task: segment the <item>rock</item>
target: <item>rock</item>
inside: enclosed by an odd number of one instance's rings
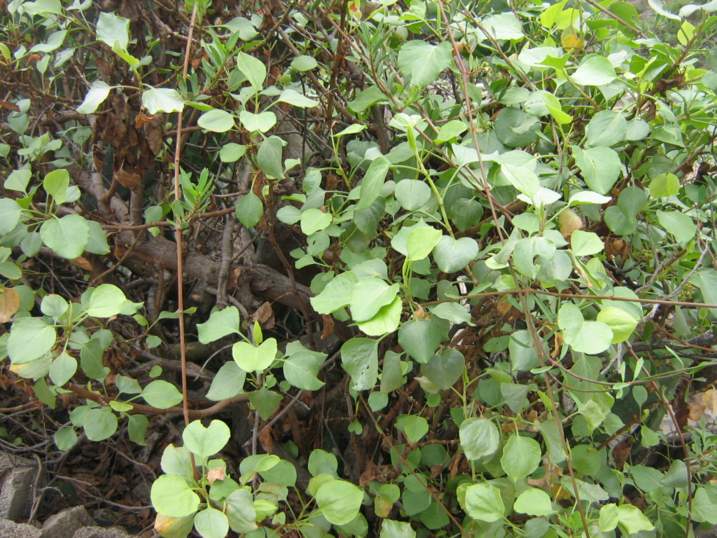
[[[0,535],[4,538],[40,538],[41,534],[40,529],[27,524],[21,524],[5,519],[0,519]]]
[[[16,521],[28,518],[33,500],[33,489],[38,480],[38,465],[34,461],[4,453],[0,453],[0,517]]]
[[[73,538],[134,538],[134,536],[117,527],[112,527],[108,528],[96,526],[89,526],[80,529],[75,532]]]
[[[48,518],[43,525],[42,530],[41,538],[72,538],[78,530],[84,527],[91,526],[95,523],[88,513],[84,506],[76,506],[62,511]]]

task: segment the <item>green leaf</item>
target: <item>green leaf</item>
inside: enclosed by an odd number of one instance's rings
[[[500,460],[501,466],[508,476],[515,482],[527,477],[537,469],[540,463],[541,457],[541,451],[539,443],[530,437],[522,436],[516,434],[510,437],[508,441],[503,448],[503,452]]]
[[[270,136],[263,141],[260,146],[256,157],[259,168],[271,179],[284,179],[282,159],[283,147],[283,143],[282,139],[276,136]]]
[[[46,323],[44,319],[36,317],[27,317],[18,319],[13,323],[7,343],[7,353],[13,364],[21,364],[30,362],[43,356],[47,353],[54,347],[56,339],[56,332],[54,327]]]
[[[517,512],[539,517],[544,516],[548,516],[553,513],[553,510],[550,496],[544,490],[531,487],[523,491],[516,500],[513,509]]]
[[[229,522],[230,528],[237,533],[248,533],[257,528],[256,521],[257,516],[252,494],[248,488],[241,488],[232,492],[226,499],[226,511]]]
[[[231,142],[230,143],[224,144],[221,149],[219,154],[221,162],[226,163],[232,163],[237,161],[246,154],[247,147],[244,145]]]
[[[712,485],[697,487],[693,500],[693,516],[695,521],[707,523],[714,526],[717,525],[717,489]]]
[[[92,317],[107,318],[115,316],[121,313],[131,315],[136,311],[138,304],[129,302],[120,288],[111,284],[102,284],[92,290],[87,307],[87,314]],[[133,311],[128,313],[129,309]]]
[[[610,328],[613,334],[612,344],[624,342],[628,339],[635,329],[639,321],[625,310],[617,307],[609,306],[602,309],[597,316],[597,321],[604,323]]]
[[[255,346],[249,343],[241,341],[234,344],[232,348],[232,356],[239,367],[246,372],[250,372],[254,371],[260,373],[267,369],[275,359],[277,351],[277,342],[274,338],[270,338],[262,342],[260,346]]]
[[[278,99],[279,102],[286,103],[299,108],[312,108],[318,106],[319,102],[309,98],[293,89],[289,88],[283,90]]]
[[[312,391],[319,390],[325,383],[316,378],[326,358],[326,354],[310,350],[306,348],[299,342],[290,342],[286,348],[286,353],[287,357],[283,364],[283,371],[285,379],[292,385],[300,389]]]
[[[388,519],[383,519],[381,525],[379,538],[416,538],[416,531],[412,528],[410,523],[397,521]]]
[[[500,490],[492,484],[484,483],[469,485],[465,491],[465,512],[472,518],[479,521],[492,522],[501,520],[505,514],[505,506],[502,499]]]
[[[625,138],[627,130],[627,122],[623,114],[620,112],[605,110],[596,113],[590,120],[585,129],[585,134],[588,146],[612,146],[620,142]]]
[[[357,323],[358,328],[365,334],[372,336],[381,336],[385,334],[391,333],[397,330],[399,325],[403,306],[401,298],[397,295],[389,305],[382,306],[374,316],[369,320]]]
[[[151,88],[142,92],[142,105],[152,115],[162,112],[167,113],[179,112],[183,110],[184,106],[184,102],[181,96],[176,90],[167,88]]]
[[[701,291],[704,302],[711,304],[717,304],[717,270],[710,268],[708,269],[704,269],[694,274],[690,280]],[[717,317],[717,307],[710,310],[713,317]]]
[[[208,400],[217,401],[233,398],[242,392],[246,376],[246,372],[240,368],[235,362],[231,361],[225,363],[214,376],[211,384],[206,396]]]
[[[75,214],[71,214],[60,218],[52,218],[44,222],[40,229],[40,235],[43,243],[61,257],[69,259],[73,259],[79,257],[83,252],[87,244],[89,236],[89,227],[87,221],[79,215]]]
[[[358,515],[363,497],[363,491],[352,483],[346,481],[334,479],[326,482],[320,486],[315,496],[316,501],[322,516],[328,521],[335,525],[344,525],[350,522]]]
[[[383,279],[375,277],[368,277],[358,281],[353,287],[350,305],[351,314],[354,321],[360,322],[367,321],[374,317],[379,311],[383,307],[393,302],[397,295],[399,290],[399,284],[388,285]]]
[[[617,507],[618,523],[621,529],[628,535],[636,534],[643,531],[650,531],[654,530],[654,526],[638,507],[630,504],[624,504]]]
[[[453,349],[446,349],[434,355],[427,364],[423,365],[420,372],[439,390],[446,390],[452,387],[461,377],[465,369],[465,359],[463,355],[460,351]]]
[[[95,442],[102,441],[109,438],[117,431],[118,423],[117,418],[109,407],[90,409],[86,415],[83,424],[83,428],[88,440]]]
[[[163,380],[155,380],[145,386],[142,392],[142,397],[150,406],[162,409],[166,409],[177,405],[182,402],[182,393],[172,384]]]
[[[229,522],[227,517],[222,511],[209,507],[197,513],[194,518],[194,526],[198,533],[204,538],[225,538],[229,531]]]
[[[428,256],[441,239],[442,235],[441,231],[427,225],[420,225],[413,228],[408,235],[407,240],[407,254],[406,256],[408,260],[414,262],[422,260]]]
[[[659,225],[674,236],[680,244],[685,244],[695,237],[697,229],[691,217],[679,211],[658,211],[656,212]]]
[[[447,42],[443,42],[438,45],[434,45],[422,40],[414,40],[406,43],[401,47],[398,57],[398,66],[400,71],[408,80],[412,86],[425,86],[435,81],[443,70],[449,67],[451,60],[451,45]]]
[[[443,320],[436,318],[422,319],[411,320],[401,325],[398,335],[398,341],[402,348],[416,361],[423,364],[427,363],[431,358],[439,346],[447,336],[449,324]]]
[[[256,114],[246,110],[242,110],[239,115],[240,122],[245,129],[250,132],[254,132],[267,133],[277,122],[276,115],[270,111],[266,111]]]
[[[581,230],[575,230],[571,235],[571,247],[572,251],[575,256],[589,256],[600,252],[604,249],[604,244],[597,234],[590,232],[585,232]]]
[[[438,144],[442,144],[451,141],[459,136],[469,128],[464,121],[456,120],[451,120],[441,126],[434,140]]]
[[[206,131],[221,133],[227,132],[234,127],[234,116],[225,110],[217,109],[213,109],[202,114],[197,121],[197,125]]]
[[[99,222],[93,220],[87,222],[89,229],[88,241],[85,250],[90,253],[103,255],[109,253],[110,249],[107,240],[107,236]]]
[[[74,429],[69,426],[64,426],[56,431],[53,437],[55,444],[59,450],[66,452],[76,445],[78,437]]]
[[[129,36],[130,20],[112,13],[104,12],[100,12],[96,27],[97,39],[102,42],[108,45],[111,49],[118,48],[123,50],[127,50],[129,43]]]
[[[390,161],[383,156],[379,156],[371,162],[361,183],[360,190],[360,198],[356,208],[358,210],[365,209],[371,206],[376,199],[380,196],[381,190],[390,167]]]
[[[506,12],[486,17],[482,22],[482,26],[486,29],[488,34],[497,40],[509,40],[520,39],[524,36],[520,21],[513,12]],[[484,35],[481,29],[479,36],[484,40]]]
[[[62,204],[65,200],[67,190],[69,186],[69,172],[65,169],[57,169],[48,173],[43,180],[43,187],[47,194],[53,197],[57,203]]]
[[[175,475],[162,475],[152,485],[150,496],[153,507],[159,513],[166,516],[179,518],[191,515],[195,513],[199,507],[200,499],[198,495],[194,493],[183,477]]]
[[[212,420],[208,427],[204,427],[200,420],[193,420],[184,430],[182,436],[184,447],[200,459],[204,460],[222,450],[229,440],[231,435],[229,428],[223,421],[217,420]]]
[[[656,198],[663,197],[670,197],[678,194],[681,186],[678,177],[671,173],[665,173],[657,175],[653,178],[649,185],[649,190],[651,195]]]
[[[246,195],[241,196],[236,203],[235,208],[235,214],[240,223],[247,228],[253,228],[260,222],[264,212],[263,204],[261,200],[253,191],[249,191]]]
[[[576,163],[580,170],[586,183],[590,189],[600,194],[607,194],[611,189],[619,177],[621,172],[622,167],[620,159],[618,155],[613,149],[606,147],[593,147],[584,150],[576,146],[572,146],[572,150]]]
[[[604,86],[615,80],[617,76],[614,68],[608,59],[602,56],[594,55],[588,57],[583,60],[577,70],[573,73],[572,78],[575,83],[585,86]]]
[[[400,415],[397,419],[395,424],[397,429],[403,433],[410,444],[415,444],[423,438],[429,432],[429,426],[427,421],[424,417],[412,415]]]
[[[17,225],[20,221],[22,210],[15,200],[8,198],[2,198],[0,201],[0,234],[9,234]]]
[[[478,244],[473,238],[467,237],[456,239],[449,236],[442,236],[433,250],[432,255],[434,260],[441,271],[445,273],[453,273],[462,270],[478,256],[479,249]]]
[[[28,167],[13,170],[7,177],[4,183],[5,189],[17,191],[25,193],[29,182],[32,176],[32,170]],[[2,198],[0,201],[0,213],[5,217],[0,220],[0,233],[8,233],[14,226],[7,231],[3,231],[4,227],[3,223],[7,217],[8,222],[13,221],[8,216],[7,210],[13,211],[14,207],[18,207],[15,201],[9,198]],[[16,215],[19,217],[19,213]]]
[[[56,320],[60,318],[67,310],[69,306],[66,300],[60,296],[55,294],[49,294],[44,297],[41,303],[40,308],[43,314]]]
[[[565,303],[560,309],[558,313],[558,324],[563,334],[563,339],[566,344],[570,345],[573,350],[592,355],[600,353],[608,349],[613,339],[613,333],[609,326],[599,321],[585,321],[579,308],[575,305],[571,303]]]
[[[320,314],[330,314],[350,304],[354,286],[357,282],[357,278],[354,273],[349,271],[339,274],[332,279],[317,296],[310,298],[310,302],[314,310]]]
[[[240,317],[238,309],[234,306],[230,306],[223,309],[217,309],[212,311],[209,318],[206,322],[197,324],[198,338],[199,342],[203,344],[208,344],[224,337],[230,334],[239,334],[239,329]]]
[[[267,72],[264,63],[260,60],[250,55],[243,52],[239,52],[236,59],[236,67],[244,76],[255,91],[261,91]]]
[[[302,212],[300,222],[301,232],[308,236],[318,231],[326,229],[331,224],[332,220],[331,214],[322,211],[316,208],[311,208]]]
[[[500,433],[494,423],[487,419],[474,417],[465,420],[461,423],[459,431],[460,445],[467,459],[472,460],[477,460],[490,457],[497,452],[500,441]]]
[[[77,370],[77,362],[75,358],[64,352],[55,358],[50,366],[49,373],[49,377],[55,385],[61,387],[70,380]]]
[[[463,305],[456,302],[446,302],[433,306],[429,307],[430,312],[434,315],[442,319],[449,321],[454,324],[461,324],[465,323],[469,325],[473,325],[471,315],[468,309]]]
[[[356,391],[369,390],[375,386],[378,375],[378,341],[369,338],[355,337],[346,341],[342,346],[340,352],[343,369],[348,373],[351,378],[351,389]]]
[[[294,58],[290,64],[290,68],[296,71],[304,72],[316,68],[318,64],[315,58],[311,56],[303,55],[299,55]]]
[[[82,114],[91,114],[96,111],[100,104],[102,104],[108,96],[112,87],[103,81],[101,80],[95,80],[92,84],[80,106],[75,110]]]
[[[396,199],[404,210],[413,211],[423,207],[431,200],[431,191],[428,185],[422,181],[410,179],[405,179],[397,182],[394,192]]]

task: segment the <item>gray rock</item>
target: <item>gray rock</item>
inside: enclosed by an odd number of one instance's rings
[[[33,499],[33,488],[38,479],[39,470],[36,462],[5,453],[0,453],[0,517],[16,521],[24,519],[29,515]]]
[[[81,528],[94,525],[94,521],[90,516],[84,506],[76,506],[62,511],[48,518],[43,525],[42,530],[41,538],[73,538],[76,532]]]
[[[41,534],[40,529],[27,524],[21,524],[5,519],[0,519],[0,535],[4,538],[40,538]]]
[[[80,529],[75,532],[73,538],[136,538],[118,527],[112,527],[108,528],[96,526],[89,526]]]

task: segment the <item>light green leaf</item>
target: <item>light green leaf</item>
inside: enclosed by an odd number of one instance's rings
[[[261,200],[253,191],[249,191],[248,193],[240,197],[236,203],[235,208],[235,214],[240,223],[247,228],[253,228],[260,222],[264,212],[263,204]]]
[[[531,487],[523,491],[516,500],[513,509],[517,512],[539,517],[544,516],[548,516],[553,513],[553,510],[550,496],[543,490]]]
[[[234,359],[239,367],[246,372],[250,372],[254,371],[260,373],[267,369],[275,359],[277,351],[277,341],[273,338],[269,338],[263,342],[258,347],[246,342],[241,341],[234,344],[232,348],[232,354]]]
[[[393,332],[398,329],[402,311],[402,303],[401,298],[397,296],[392,302],[380,308],[378,312],[369,320],[357,323],[358,328],[365,334],[371,336],[382,336]]]
[[[111,284],[101,284],[92,291],[87,308],[87,315],[94,317],[107,318],[112,317],[121,313],[129,315],[135,312],[133,311],[128,313],[128,309],[137,308],[138,304],[129,302],[120,288]]]
[[[663,197],[670,197],[678,194],[681,186],[678,177],[671,173],[664,173],[656,176],[652,179],[649,185],[649,190],[651,195],[656,198]]]
[[[674,236],[680,244],[685,244],[694,238],[697,229],[691,217],[679,211],[661,211],[657,210],[657,218],[660,226]]]
[[[283,170],[282,158],[283,148],[283,143],[282,139],[276,136],[270,136],[263,141],[260,146],[256,156],[259,167],[270,179],[283,179],[284,175]]]
[[[184,107],[184,102],[181,96],[176,90],[167,88],[151,88],[142,92],[142,106],[151,114],[156,114],[161,112],[170,113],[182,111]]]
[[[600,194],[607,194],[611,189],[619,177],[622,169],[621,161],[617,153],[613,149],[606,147],[593,147],[584,150],[576,146],[572,146],[572,150],[576,163],[580,170],[589,188],[594,191]]]
[[[414,262],[425,259],[439,242],[442,237],[441,231],[427,225],[421,225],[413,228],[407,238],[407,260]]]
[[[617,507],[618,523],[621,529],[628,535],[636,534],[643,531],[650,531],[654,530],[654,526],[646,516],[642,512],[639,508],[631,504],[624,504]]]
[[[82,114],[90,114],[94,113],[102,102],[108,97],[111,87],[102,80],[95,80],[92,84],[80,106],[75,110]]]
[[[585,131],[588,146],[612,146],[622,141],[625,137],[627,130],[627,121],[622,113],[608,110],[603,110],[595,114],[586,126]]]
[[[150,406],[162,409],[166,409],[177,405],[182,402],[182,395],[175,385],[163,380],[155,380],[145,386],[142,392],[142,397]]]
[[[316,68],[318,64],[315,58],[311,56],[303,55],[299,55],[294,58],[290,64],[290,68],[296,71],[304,72]]]
[[[28,167],[13,170],[7,177],[4,183],[4,187],[7,189],[22,192],[26,192],[27,186],[32,176],[32,170]],[[0,214],[6,215],[9,207],[11,212],[13,207],[18,207],[14,200],[7,198],[0,199]],[[3,223],[5,219],[0,217],[0,233],[8,233],[12,228],[7,231],[2,231],[4,227]],[[11,219],[6,217],[9,223]]]
[[[239,52],[236,61],[236,67],[245,77],[255,91],[261,91],[267,73],[265,65],[261,60],[243,52]]]
[[[326,482],[320,486],[315,496],[317,504],[322,515],[326,520],[335,525],[344,525],[352,521],[359,513],[362,500],[364,495],[362,490],[350,482],[335,479]]]
[[[365,209],[371,206],[376,199],[380,196],[381,190],[390,167],[390,162],[387,158],[380,156],[371,162],[361,183],[360,192],[360,198],[356,208],[358,210]]]
[[[15,200],[10,198],[0,198],[0,234],[9,234],[17,225],[20,221],[22,210]]]
[[[312,391],[318,390],[325,384],[317,376],[326,358],[326,354],[310,350],[306,348],[299,342],[290,342],[286,348],[286,353],[287,357],[283,364],[283,371],[285,379],[292,385],[300,389]]]
[[[376,277],[369,277],[359,280],[353,287],[350,306],[352,318],[358,322],[368,321],[375,316],[382,307],[392,303],[397,294],[399,288],[398,284],[390,285],[381,279]]]
[[[468,129],[468,127],[464,121],[456,120],[451,120],[441,126],[434,140],[438,144],[443,144],[456,138]]]
[[[213,342],[230,334],[239,334],[239,329],[240,317],[238,309],[234,306],[230,306],[220,310],[219,309],[212,311],[209,318],[206,322],[197,324],[198,337],[199,343],[206,344]]]
[[[585,86],[604,86],[615,80],[617,76],[614,68],[608,59],[602,56],[592,55],[583,60],[577,70],[573,73],[572,78],[575,83]]]
[[[308,236],[318,231],[326,229],[331,224],[332,220],[331,214],[322,211],[316,208],[311,208],[302,212],[300,222],[301,232]]]
[[[198,533],[204,538],[225,538],[229,531],[229,522],[227,517],[222,511],[209,507],[197,513],[194,518],[194,526]]]
[[[418,86],[425,86],[435,81],[443,70],[449,67],[451,60],[451,45],[447,42],[443,42],[438,45],[434,45],[422,40],[414,40],[406,43],[401,47],[398,57],[398,64],[400,72],[408,79],[411,85]]]
[[[217,109],[213,109],[202,114],[197,121],[197,125],[206,131],[221,133],[227,132],[234,127],[234,116],[225,110]]]
[[[219,401],[232,398],[243,392],[243,388],[246,377],[246,372],[240,368],[235,362],[229,361],[222,366],[213,378],[209,389],[206,396],[208,400]]]
[[[447,338],[449,327],[449,323],[438,318],[433,318],[429,319],[416,319],[408,321],[402,324],[399,330],[398,337],[399,344],[413,359],[422,364],[426,364],[431,358],[441,343]]]
[[[431,191],[428,185],[422,181],[410,179],[405,179],[397,182],[394,192],[396,199],[404,210],[413,211],[426,205],[431,200]]]
[[[482,21],[482,25],[490,36],[497,40],[509,40],[520,39],[524,37],[520,21],[513,12],[507,12],[489,16]],[[480,36],[483,37],[482,30]]]
[[[379,538],[416,538],[416,531],[412,528],[410,523],[397,521],[388,519],[383,519],[381,525]]]
[[[55,358],[50,366],[49,372],[49,376],[53,383],[58,386],[63,386],[66,382],[70,380],[77,370],[77,362],[75,358],[64,352]]]
[[[309,98],[293,89],[289,88],[283,90],[278,99],[281,102],[286,103],[299,108],[312,108],[318,106],[319,102]]]
[[[247,147],[244,145],[231,142],[230,143],[224,144],[221,149],[219,154],[221,162],[226,163],[232,163],[237,161],[246,154]]]
[[[494,423],[488,419],[475,417],[464,420],[461,424],[459,431],[460,445],[467,459],[472,460],[477,460],[489,457],[496,453],[498,449],[500,441],[500,433]]]
[[[503,452],[500,460],[501,466],[508,476],[515,482],[527,477],[537,469],[540,463],[541,457],[541,451],[539,443],[532,438],[516,434],[511,436],[503,448]]]
[[[472,518],[479,521],[492,522],[501,520],[505,514],[505,506],[502,499],[500,490],[492,484],[484,483],[469,485],[465,491],[465,512]]]
[[[355,337],[345,342],[342,346],[340,351],[343,369],[348,373],[351,378],[351,389],[356,391],[372,389],[376,384],[378,373],[378,341],[369,338]]]
[[[116,416],[109,407],[90,409],[86,415],[83,424],[83,428],[87,437],[90,441],[97,442],[102,441],[109,438],[117,431],[118,421]]]
[[[165,516],[179,518],[191,515],[195,513],[199,507],[200,499],[198,495],[194,493],[183,477],[175,475],[162,475],[152,485],[150,496],[153,507],[159,513]]]
[[[637,326],[639,320],[634,317],[624,309],[612,306],[608,306],[603,308],[597,315],[597,321],[604,323],[610,328],[613,334],[612,344],[624,342],[628,339]]]
[[[414,444],[421,440],[429,431],[428,421],[424,417],[412,415],[400,415],[397,419],[395,424],[397,429],[403,433],[410,444]]]
[[[350,304],[354,286],[357,281],[355,274],[349,271],[339,274],[332,279],[317,296],[310,298],[311,305],[316,312],[320,314],[330,314]]]
[[[242,110],[239,115],[239,118],[242,125],[247,131],[264,133],[269,131],[276,124],[277,120],[276,115],[270,111],[266,111],[256,114],[246,110]]]
[[[589,256],[600,252],[604,249],[604,244],[597,234],[593,232],[587,232],[580,230],[575,230],[571,235],[571,247],[572,251],[575,256]]]
[[[13,324],[7,342],[7,353],[13,364],[20,364],[30,362],[41,357],[50,351],[54,346],[56,339],[56,330],[43,319],[38,317],[24,317],[16,320]]]
[[[442,236],[432,252],[433,258],[440,270],[445,273],[453,273],[462,270],[478,256],[479,249],[478,244],[473,238],[467,237],[456,239],[449,236]]]
[[[193,420],[184,430],[182,436],[185,448],[202,460],[204,460],[222,450],[230,439],[231,433],[228,427],[223,421],[213,419],[208,427],[204,427],[200,420]]]
[[[105,43],[112,49],[116,47],[123,50],[127,50],[129,43],[129,36],[130,20],[126,18],[107,12],[100,12],[96,27],[97,39]]]

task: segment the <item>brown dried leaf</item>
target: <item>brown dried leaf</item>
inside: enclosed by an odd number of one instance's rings
[[[274,313],[270,303],[268,302],[263,302],[256,310],[253,315],[253,319],[258,322],[265,329],[271,329],[275,326],[275,322]]]
[[[127,171],[123,169],[120,169],[115,172],[115,177],[119,184],[129,189],[134,189],[138,187],[142,179],[140,174],[136,172]]]
[[[0,323],[5,323],[10,321],[15,313],[18,311],[20,304],[20,297],[16,290],[12,288],[3,288],[5,289],[0,291]]]

